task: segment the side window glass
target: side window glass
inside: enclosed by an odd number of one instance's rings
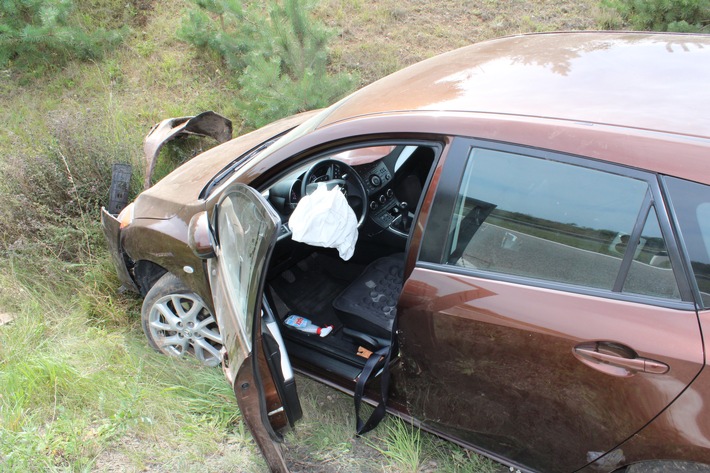
[[[644,181],[570,164],[493,150],[473,149],[468,158],[450,229],[448,263],[494,272],[603,289],[612,290],[648,187]],[[647,229],[648,241],[656,236],[652,223]],[[649,256],[641,250],[635,256],[639,263]],[[636,288],[639,284],[629,282],[629,288]]]
[[[407,146],[398,157],[395,163],[394,170],[395,174],[399,170],[404,163],[408,160],[417,149],[417,146]]]
[[[224,253],[219,261],[223,269],[222,273],[229,287],[236,288],[234,292],[236,295],[234,304],[239,327],[247,344],[247,351],[251,350],[250,346],[253,327],[253,319],[248,317],[249,311],[249,282],[250,271],[244,271],[252,265],[244,264],[245,259],[249,262],[251,256],[245,244],[247,240],[246,236],[252,233],[250,228],[252,223],[249,218],[245,218],[243,223],[235,216],[240,203],[235,196],[231,195],[221,203],[221,210],[218,214],[218,226],[220,230],[220,240],[237,248],[246,249],[244,258],[241,252],[231,251]],[[247,211],[243,213],[248,217],[255,214]]]
[[[691,265],[700,294],[702,305],[706,308],[710,308],[710,186],[674,178],[664,178],[670,196],[670,200],[679,224],[682,238],[691,261]]]
[[[623,292],[628,293],[680,300],[680,293],[672,269],[665,242],[662,236],[657,216],[653,208],[649,215],[634,253],[634,257],[626,279],[624,283]]]

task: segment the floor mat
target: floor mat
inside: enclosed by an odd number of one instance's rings
[[[337,331],[342,325],[332,306],[332,302],[360,273],[364,269],[363,265],[347,263],[336,257],[315,253],[291,268],[285,271],[269,282],[271,286],[290,309],[290,313],[299,315],[309,319],[318,326],[333,325]]]

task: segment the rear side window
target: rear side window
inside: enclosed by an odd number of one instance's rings
[[[680,299],[656,213],[650,201],[649,185],[646,181],[567,163],[495,150],[474,148],[470,152],[456,203],[449,236],[448,264],[499,273],[613,291],[667,298]],[[634,238],[634,228],[643,224],[642,231],[637,230]]]
[[[672,271],[670,259],[659,225],[655,210],[651,208],[634,252],[633,259],[626,278],[623,284],[623,292],[626,293],[676,299],[680,299],[676,281]]]
[[[670,201],[679,225],[682,238],[691,261],[691,265],[700,294],[703,307],[710,308],[710,186],[674,178],[666,177],[664,181],[670,197]]]

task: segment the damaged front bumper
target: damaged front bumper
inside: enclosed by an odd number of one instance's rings
[[[101,212],[101,222],[103,231],[107,241],[109,250],[119,278],[124,288],[135,292],[140,292],[138,287],[130,273],[133,263],[123,250],[121,243],[121,228],[119,220],[102,207]]]

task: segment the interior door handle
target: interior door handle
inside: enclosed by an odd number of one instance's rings
[[[655,374],[666,374],[671,369],[668,365],[662,362],[637,356],[635,352],[629,348],[616,344],[604,342],[594,342],[580,345],[574,348],[574,353],[576,357],[589,366],[599,370],[613,375],[622,376],[630,376],[637,372],[641,372]],[[612,367],[619,368],[622,370],[606,369],[606,367]]]

